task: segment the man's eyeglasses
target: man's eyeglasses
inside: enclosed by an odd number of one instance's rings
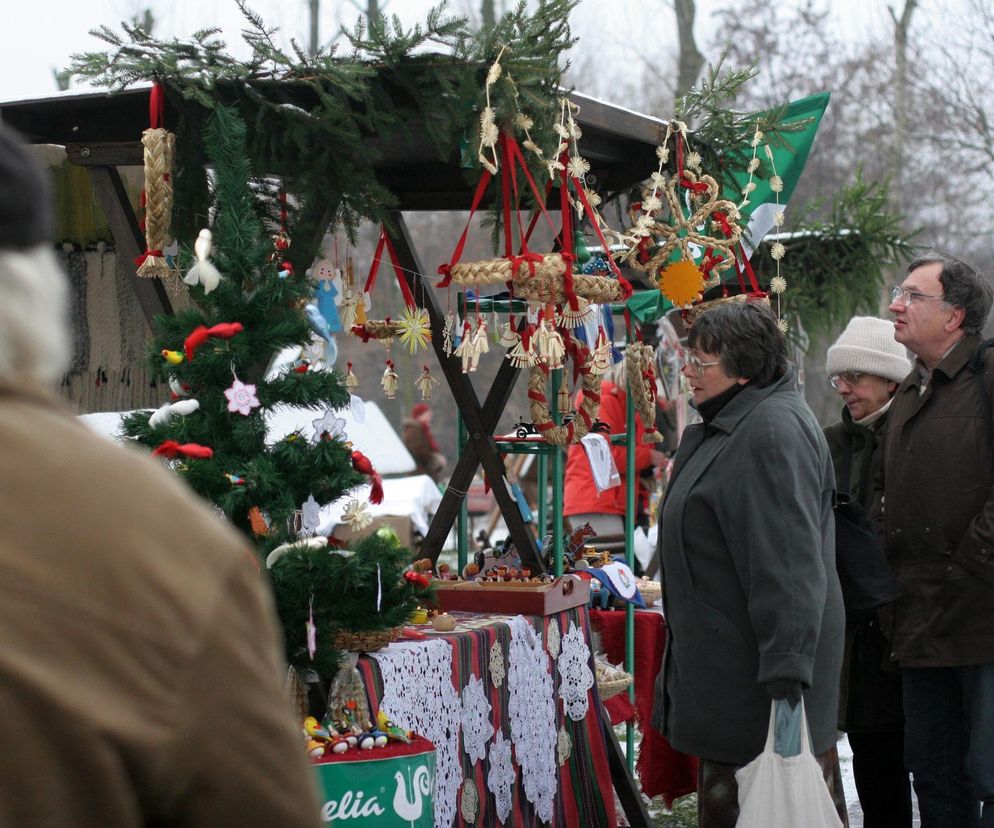
[[[684,354],[684,364],[690,367],[694,374],[699,377],[703,375],[704,368],[719,365],[721,361],[702,361],[692,353],[688,352]]]
[[[937,296],[923,293],[905,288],[899,285],[893,285],[891,292],[891,296],[892,302],[900,301],[904,306],[909,306],[916,302],[928,299],[937,300],[944,300],[944,296]]]
[[[830,377],[830,382],[832,387],[837,390],[843,381],[847,386],[852,387],[858,384],[863,374],[862,372],[847,371]]]

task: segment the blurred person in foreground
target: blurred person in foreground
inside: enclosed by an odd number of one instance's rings
[[[430,406],[424,402],[419,402],[412,407],[409,418],[404,418],[402,440],[416,462],[416,473],[429,475],[436,483],[442,483],[447,461],[439,446],[431,428],[433,416]]]
[[[967,263],[952,257],[931,254],[909,263],[903,283],[894,287],[889,311],[895,316],[895,339],[916,355],[915,367],[896,390],[888,417],[881,487],[886,548],[901,594],[894,604],[890,656],[901,669],[905,719],[905,762],[913,777],[923,827],[994,828],[994,405],[994,354],[982,346],[980,335],[992,306],[992,286]]]
[[[842,669],[839,728],[847,733],[853,756],[854,778],[866,828],[912,828],[911,784],[904,762],[903,716],[900,672],[887,664],[890,648],[876,611],[861,617],[847,617],[845,655]],[[840,492],[847,492],[867,515],[875,511],[874,479],[882,464],[888,415],[895,390],[912,368],[905,347],[894,339],[894,324],[888,320],[869,317],[854,317],[827,353],[827,372],[844,405],[840,421],[825,429]]]
[[[836,726],[845,614],[835,563],[833,500],[835,481],[828,446],[813,414],[795,388],[795,372],[787,363],[786,341],[767,302],[720,303],[700,314],[689,330],[683,373],[702,421],[685,429],[659,519],[659,551],[667,638],[663,667],[657,680],[653,724],[679,751],[699,757],[698,804],[700,828],[733,828],[739,813],[735,772],[763,752],[773,700],[785,699],[795,707],[803,695],[813,748],[843,825],[848,822],[836,747]]]
[[[122,828],[152,826],[319,826],[319,810],[303,744],[281,689],[283,666],[271,598],[248,545],[189,492],[179,478],[148,457],[127,451],[89,432],[51,392],[67,365],[66,284],[52,252],[50,198],[46,176],[11,132],[0,127],[0,440],[0,473],[4,494],[0,504],[0,705],[4,718],[0,760],[0,825]]]

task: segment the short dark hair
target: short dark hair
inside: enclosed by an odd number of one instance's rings
[[[722,369],[728,376],[748,379],[759,387],[765,387],[783,375],[787,366],[787,350],[785,338],[778,325],[777,318],[767,301],[735,301],[721,303],[705,311],[694,322],[688,334],[687,345],[706,353],[719,355]]]
[[[963,309],[965,314],[961,328],[968,334],[980,334],[985,324],[994,300],[994,290],[988,280],[981,275],[969,264],[958,258],[938,253],[930,253],[912,260],[906,270],[906,275],[923,266],[938,263],[942,265],[939,277],[943,290],[944,301],[953,307]]]

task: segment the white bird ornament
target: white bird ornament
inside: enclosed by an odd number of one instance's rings
[[[194,252],[196,260],[185,276],[184,283],[193,286],[199,284],[203,286],[205,294],[212,292],[218,285],[221,278],[221,274],[209,259],[212,249],[212,232],[207,228],[201,230],[194,244]]]

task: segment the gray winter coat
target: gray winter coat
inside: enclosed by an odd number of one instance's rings
[[[668,632],[664,664],[657,681],[653,722],[677,750],[714,761],[743,765],[762,752],[770,716],[770,697],[764,684],[777,678],[801,681],[816,754],[834,746],[844,633],[844,609],[835,565],[833,499],[834,475],[828,445],[814,416],[794,387],[793,371],[764,389],[748,385],[725,405],[709,425],[697,424],[686,429],[676,457],[674,476],[661,511],[659,541],[663,603]]]

